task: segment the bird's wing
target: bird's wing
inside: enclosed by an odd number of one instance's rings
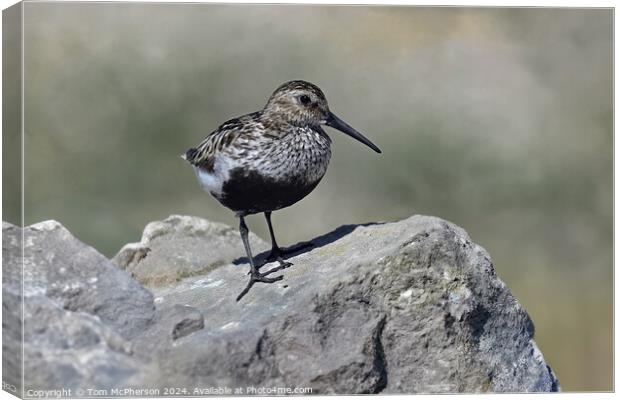
[[[209,171],[213,170],[215,157],[218,152],[226,152],[237,139],[247,133],[256,128],[258,113],[254,113],[227,121],[206,137],[200,144],[195,147],[188,149],[182,157],[192,165],[203,168]]]

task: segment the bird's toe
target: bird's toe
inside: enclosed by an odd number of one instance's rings
[[[265,276],[272,272],[268,270],[268,272],[264,274],[260,274],[251,278],[255,281],[258,282],[271,283],[282,280],[284,276],[280,275],[279,276],[272,278]]]

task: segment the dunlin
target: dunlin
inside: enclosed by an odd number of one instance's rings
[[[267,277],[272,273],[292,265],[282,259],[283,253],[276,241],[271,221],[271,212],[293,205],[310,193],[318,184],[326,172],[331,155],[330,145],[332,141],[320,125],[330,126],[360,141],[378,153],[380,149],[369,140],[330,111],[324,94],[317,86],[305,81],[298,80],[284,83],[273,92],[262,110],[227,121],[209,135],[197,146],[188,150],[182,157],[192,165],[201,186],[222,204],[236,213],[239,220],[239,230],[251,266],[249,283],[236,299],[241,299],[256,282],[272,283],[281,280],[283,276]],[[264,213],[270,232],[272,249],[266,261],[279,261],[279,266],[261,274],[253,259],[248,238],[248,230],[244,218],[249,214]]]

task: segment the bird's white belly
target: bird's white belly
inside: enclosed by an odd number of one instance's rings
[[[205,169],[194,166],[194,170],[200,185],[203,189],[216,197],[220,197],[222,194],[222,189],[224,184],[229,178],[230,174],[230,170],[236,166],[233,160],[226,156],[222,155],[218,155],[214,163],[214,167],[212,172],[210,172]]]
[[[221,194],[222,187],[224,181],[221,176],[215,173],[211,173],[205,170],[198,167],[193,167],[200,185],[202,189],[215,195]]]

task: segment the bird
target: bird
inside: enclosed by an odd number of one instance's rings
[[[382,152],[375,144],[330,111],[325,95],[318,86],[303,80],[293,80],[282,84],[271,94],[262,110],[231,119],[223,123],[196,146],[188,149],[181,157],[192,166],[200,186],[223,205],[234,212],[239,221],[239,231],[250,266],[250,281],[236,299],[240,301],[256,282],[271,283],[281,280],[284,276],[268,277],[273,273],[293,265],[283,260],[283,251],[277,244],[271,220],[272,212],[291,206],[307,196],[319,183],[325,174],[331,157],[331,139],[323,129],[323,125],[335,128],[369,147],[377,153]],[[269,230],[272,248],[265,262],[277,261],[280,265],[262,274],[252,256],[245,216],[264,213]]]

